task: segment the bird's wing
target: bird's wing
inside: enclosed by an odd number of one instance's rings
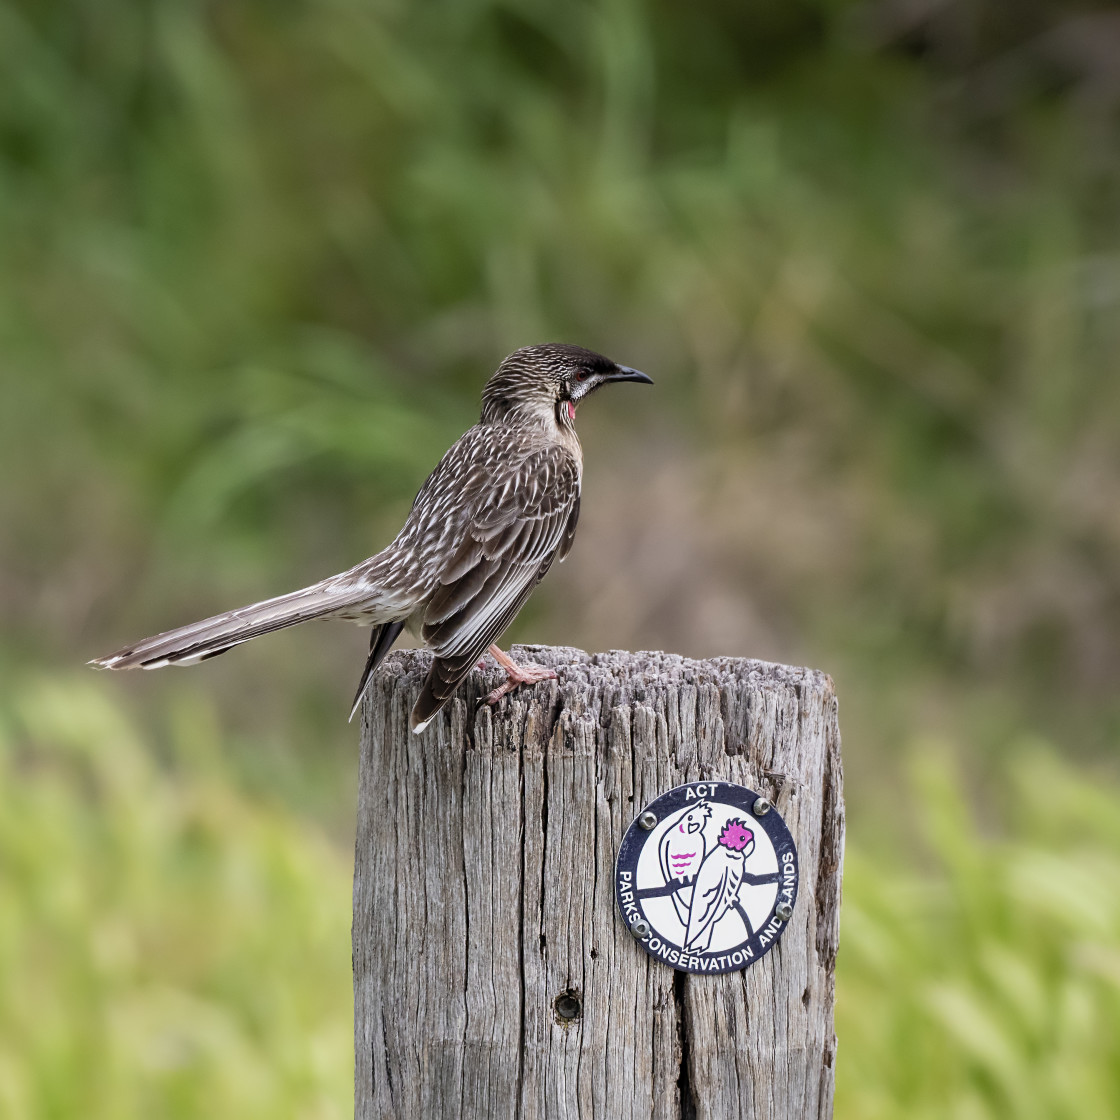
[[[743,880],[746,860],[736,859],[731,861],[725,877],[724,890],[728,908],[734,905],[737,900]]]
[[[580,481],[578,465],[565,449],[552,445],[506,460],[496,459],[468,512],[460,540],[442,565],[436,589],[428,601],[422,620],[421,638],[437,654],[413,713],[413,726],[426,723],[445,702],[476,661],[508,627],[573,531],[573,514],[578,508]]]
[[[570,551],[574,541],[580,510],[580,494],[578,486],[574,503],[569,515],[558,554],[559,561],[563,562]]]
[[[698,867],[702,865],[703,861],[708,853],[706,840],[704,835],[703,828],[697,834],[697,838],[699,854],[699,862]]]
[[[659,861],[667,884],[673,876],[670,861],[670,847],[678,826],[687,815],[690,810],[687,806],[671,818],[659,844]]]
[[[352,705],[349,717],[351,721],[361,702],[374,672],[389,651],[406,624],[402,620],[375,625],[371,630],[370,651]]]
[[[672,831],[675,826],[675,822],[665,831],[659,843],[658,853],[659,857],[659,861],[666,884],[671,882],[671,875],[669,859],[669,849],[672,836]]]
[[[726,884],[728,869],[725,860],[706,860],[699,870],[693,890],[692,901],[684,943],[686,948],[699,938],[716,919],[720,911],[720,905]]]

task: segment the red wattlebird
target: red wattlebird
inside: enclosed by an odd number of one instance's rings
[[[507,671],[507,681],[486,698],[492,704],[513,687],[556,676],[540,666],[518,666],[495,645],[556,558],[562,560],[572,546],[580,505],[582,450],[573,425],[579,403],[604,384],[623,381],[653,383],[647,375],[578,346],[551,344],[522,348],[504,360],[483,389],[481,419],[450,448],[419,491],[403,528],[389,547],[347,571],[300,590],[148,638],[89,664],[106,669],[152,668],[203,661],[257,636],[311,619],[336,617],[372,627],[370,651],[350,715],[357,709],[372,674],[406,624],[436,656],[411,714],[412,730],[422,731],[450,698],[459,683],[487,650]]]

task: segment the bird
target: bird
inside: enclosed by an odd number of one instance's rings
[[[705,858],[696,876],[683,947],[706,952],[710,950],[713,933],[718,922],[737,901],[743,879],[745,859],[754,849],[753,833],[740,818],[732,818],[727,821],[712,850]]]
[[[522,347],[505,358],[483,387],[480,419],[450,447],[419,490],[399,534],[385,549],[351,568],[302,589],[161,633],[89,662],[95,668],[116,670],[193,664],[215,657],[252,638],[312,619],[343,619],[371,627],[369,652],[349,716],[353,719],[374,673],[406,626],[435,656],[410,715],[411,730],[420,734],[449,701],[458,685],[488,650],[506,673],[506,681],[485,698],[492,704],[518,685],[557,678],[553,669],[515,663],[496,644],[555,560],[563,560],[572,547],[580,510],[583,458],[575,426],[577,407],[602,386],[619,382],[654,383],[642,372],[577,345],[554,343]]]
[[[681,887],[671,895],[672,900],[683,925],[688,920],[690,892],[687,888],[703,862],[706,850],[706,841],[702,830],[712,811],[710,803],[703,799],[687,807],[671,820],[659,843],[658,852],[660,865],[667,885],[677,880]]]

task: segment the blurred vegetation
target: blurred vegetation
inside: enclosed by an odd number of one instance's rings
[[[585,645],[746,654],[827,666],[846,696],[850,773],[872,778],[889,745],[919,722],[946,721],[984,753],[1035,724],[1087,755],[1112,747],[1120,720],[1115,682],[1120,671],[1120,171],[1117,12],[1058,4],[932,3],[773,0],[685,5],[619,0],[561,8],[531,0],[466,0],[420,5],[387,0],[2,2],[0,6],[0,338],[4,656],[56,664],[326,575],[367,555],[391,538],[418,483],[444,448],[475,417],[481,380],[514,345],[557,336],[600,348],[654,373],[655,391],[620,390],[583,411],[589,465],[581,547],[542,589],[513,636]],[[319,790],[321,814],[338,812],[351,741],[335,715],[352,689],[361,637],[279,637],[198,670],[193,680],[112,682],[157,709],[191,687],[224,697],[223,718],[270,760],[296,740],[293,788]]]
[[[973,932],[972,875],[942,846],[943,878],[883,862],[914,839],[898,744],[937,734],[963,746],[958,800],[997,807],[1026,737],[1042,735],[1074,769],[1052,782],[1079,790],[1076,766],[1115,774],[1120,696],[1120,10],[1087,0],[749,0],[608,0],[560,6],[536,0],[244,0],[0,0],[0,709],[13,712],[16,776],[3,787],[16,815],[65,805],[102,779],[86,723],[129,745],[124,768],[178,806],[142,857],[113,848],[98,794],[35,824],[82,888],[58,915],[72,941],[10,942],[10,954],[57,951],[41,1030],[19,1027],[33,1064],[7,1059],[5,1084],[32,1100],[37,1069],[79,1059],[101,1075],[107,1110],[165,1075],[124,1070],[120,1034],[88,1027],[113,986],[81,937],[102,915],[200,931],[190,966],[134,935],[130,968],[160,975],[194,1010],[136,1012],[219,1026],[271,1081],[253,1101],[196,1108],[208,1114],[296,1110],[347,1075],[280,1037],[319,1022],[314,1001],[262,1027],[208,953],[242,953],[254,921],[298,930],[318,874],[275,871],[270,854],[317,826],[345,845],[351,831],[356,750],[343,716],[363,657],[363,634],[346,627],[300,628],[186,672],[101,678],[83,688],[59,672],[130,639],[302,584],[355,563],[390,540],[426,470],[475,415],[483,378],[513,346],[554,338],[587,344],[652,373],[657,388],[604,394],[580,413],[588,466],[579,544],[514,625],[513,639],[805,661],[832,672],[842,697],[853,856],[845,944],[848,992],[840,1068],[842,1101],[877,1092],[850,1115],[921,1114],[1018,1115],[1003,1055],[1026,1055],[1026,1085],[1044,1076],[1037,1047],[1067,1045],[999,1002],[1016,967],[1061,1031],[1112,1019],[1086,1046],[1086,1099],[1119,1112],[1104,1057],[1117,1046],[1105,970],[1061,955],[1062,920],[1028,930],[1019,874],[1043,841],[985,838],[973,854],[993,876],[994,943]],[[227,887],[224,861],[243,849],[260,886],[220,905],[236,930],[183,913],[174,884],[190,864],[203,913]],[[5,831],[11,912],[52,914],[22,847]],[[879,986],[853,932],[862,921],[911,966]],[[1090,825],[1054,844],[1112,875],[1115,839]],[[94,885],[137,857],[153,886],[111,900]],[[212,1055],[199,1092],[226,1091],[207,1025],[183,1052]],[[228,830],[192,864],[183,819]],[[953,1034],[948,1011],[979,999],[987,1026]],[[275,999],[302,1000],[294,969],[277,968]],[[1042,1084],[1028,1102],[1038,1115],[1065,1115]],[[66,753],[65,763],[31,764],[26,742]],[[181,757],[211,744],[202,779]],[[924,791],[933,813],[950,795]]]
[[[1007,1117],[1022,1120],[1116,1117],[1120,1109],[1120,787],[1073,774],[1040,742],[1018,742],[1015,759],[1003,770],[1005,832],[996,837],[990,819],[977,820],[960,791],[962,775],[943,745],[918,743],[909,754],[913,764],[912,798],[923,833],[923,861],[901,863],[856,844],[847,851],[837,996],[837,1116],[861,1120]]]
[[[351,858],[298,816],[236,793],[216,727],[196,710],[172,714],[175,760],[167,767],[155,766],[133,727],[96,687],[67,678],[23,678],[18,703],[5,707],[0,735],[0,1115],[15,1120],[47,1118],[340,1117],[350,1114],[352,1085],[349,928]],[[923,843],[914,859],[889,858],[857,842],[848,850],[838,991],[837,1120],[1049,1119],[1112,1120],[1120,1109],[1120,787],[1071,775],[1048,748],[1023,742],[1007,771],[1001,836],[971,817],[949,750],[919,742],[908,753]]]
[[[197,711],[175,713],[176,766],[169,770],[156,765],[133,727],[91,684],[70,678],[21,678],[18,701],[5,703],[0,719],[0,1115],[9,1120],[64,1118],[143,1120],[153,1117],[334,1118],[352,1111],[352,1022],[350,1018],[349,863],[316,829],[280,809],[249,803],[234,791],[215,730]]]

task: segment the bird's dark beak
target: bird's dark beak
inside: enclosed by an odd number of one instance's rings
[[[631,381],[649,384],[654,384],[653,380],[646,374],[630,367],[622,366],[617,366],[615,371],[605,375],[603,380],[609,382]]]

